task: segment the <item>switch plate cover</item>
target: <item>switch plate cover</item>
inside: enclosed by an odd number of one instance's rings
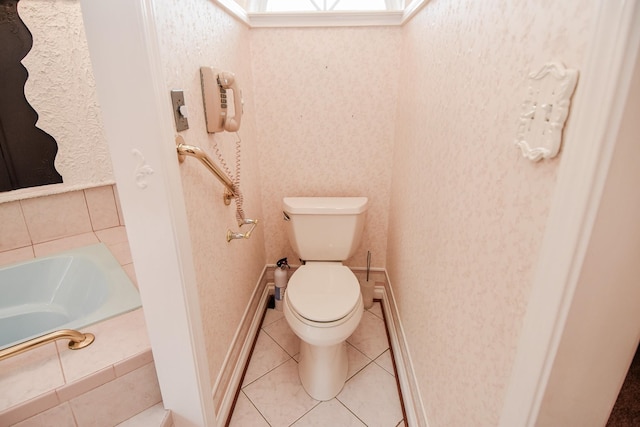
[[[187,117],[180,112],[180,107],[185,105],[184,99],[184,95],[182,90],[171,90],[172,107],[175,121],[176,129],[179,132],[185,130],[189,128]]]
[[[570,101],[576,85],[578,76],[578,71],[574,69],[567,69],[560,63],[552,62],[544,65],[539,71],[531,73],[528,77],[529,86],[527,96],[522,105],[522,111],[520,116],[515,144],[521,149],[523,156],[533,161],[538,161],[543,158],[553,158],[558,154],[561,145],[563,128],[569,111]]]

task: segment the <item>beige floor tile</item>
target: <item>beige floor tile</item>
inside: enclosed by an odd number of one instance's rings
[[[372,361],[370,359],[351,345],[347,343],[348,364],[348,368],[347,379],[351,378],[354,375]]]
[[[391,353],[390,349],[388,349],[381,355],[377,358],[375,359],[375,363],[376,363],[381,367],[391,374],[395,377],[395,372],[391,355]]]
[[[382,319],[367,311],[365,311],[358,327],[354,332],[346,341],[371,359],[374,359],[381,355],[389,346],[384,323]]]
[[[243,392],[240,392],[228,427],[269,427],[269,425],[259,412],[253,405]]]
[[[291,358],[266,332],[260,330],[253,353],[243,381],[243,387],[249,384]]]
[[[403,417],[399,398],[394,377],[376,364],[371,363],[347,382],[336,398],[347,407],[369,427],[384,427],[395,426]]]
[[[322,427],[329,426],[352,427],[364,427],[365,425],[344,406],[336,398],[329,401],[322,402],[293,424],[292,427]]]
[[[284,312],[273,309],[267,309],[263,320],[262,326],[263,328],[280,319],[284,318]]]
[[[304,390],[298,376],[298,364],[291,358],[290,360],[244,388],[243,391],[268,422],[272,426],[288,426],[299,418],[320,402],[311,398]]]
[[[293,357],[251,383],[246,381],[233,416],[231,426],[328,426],[381,426],[390,427],[403,425],[401,404],[393,375],[394,371],[380,303],[375,302],[373,307],[364,313],[360,326],[348,340],[347,347],[349,361],[348,380],[337,399],[326,402],[315,401],[306,394],[299,381],[296,361],[299,356],[299,339],[292,333],[282,313],[271,309],[266,312],[261,331],[248,368],[248,374],[267,358],[270,350],[265,350],[269,341],[265,338],[271,338],[270,346],[276,343]],[[254,377],[256,373],[250,373],[249,378]],[[269,424],[263,424],[265,419]]]
[[[263,330],[273,338],[275,342],[279,344],[291,357],[300,352],[300,340],[294,333],[289,326],[285,318],[284,317],[263,328]]]
[[[373,306],[369,309],[367,310],[371,313],[375,315],[381,319],[383,319],[383,316],[381,304],[379,301],[374,301],[374,302]]]

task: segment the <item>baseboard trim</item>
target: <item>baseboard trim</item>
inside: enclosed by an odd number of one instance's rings
[[[252,351],[254,342],[263,318],[269,294],[273,289],[273,285],[268,286],[266,282],[267,274],[267,266],[265,266],[258,281],[251,298],[246,308],[215,384],[212,389],[212,396],[216,410],[216,426],[221,427],[225,426],[235,402],[236,392],[239,388],[248,361]],[[225,382],[223,378],[229,378]]]
[[[409,352],[389,278],[385,270],[386,281],[380,286],[377,282],[374,297],[382,300],[382,306],[383,310],[391,347],[396,367],[397,378],[402,396],[405,410],[406,420],[408,426],[425,427],[429,427],[422,402],[422,400],[413,368],[413,364]]]
[[[225,426],[233,408],[237,392],[259,330],[269,297],[273,292],[273,283],[266,284],[270,265],[266,265],[263,271],[243,316],[218,378],[212,392],[212,396],[223,396],[216,412],[217,426],[221,427]],[[405,412],[408,426],[424,427],[428,426],[409,351],[386,269],[376,269],[378,273],[384,273],[384,281],[377,277],[373,298],[381,300],[390,342],[396,367],[398,383],[402,394]],[[230,378],[223,390],[221,378]],[[233,364],[231,356],[235,354],[239,355]],[[354,268],[356,275],[360,269]]]

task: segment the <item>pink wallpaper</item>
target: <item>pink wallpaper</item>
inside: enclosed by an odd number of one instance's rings
[[[388,204],[390,195],[394,126],[400,55],[401,28],[373,28],[321,28],[251,29],[252,62],[255,85],[256,119],[260,138],[259,151],[261,162],[262,203],[264,215],[267,262],[274,263],[283,256],[288,256],[291,264],[298,264],[298,258],[290,248],[282,220],[282,198],[286,196],[368,196],[370,204],[363,242],[358,252],[346,264],[353,266],[366,266],[366,250],[372,251],[372,266],[385,266]]]
[[[389,207],[387,265],[430,426],[497,426],[526,305],[533,272],[562,155],[555,159],[534,164],[523,158],[513,143],[527,74],[553,59],[580,70],[592,22],[591,4],[579,1],[431,1],[403,30],[403,51],[395,138],[392,189]],[[570,114],[566,132],[572,132]],[[579,82],[575,98],[581,96]]]
[[[218,141],[229,166],[234,168],[235,135],[227,133],[211,136],[206,131],[199,73],[200,66],[206,65],[234,72],[244,95],[244,114],[240,134],[242,138],[242,157],[241,186],[244,196],[244,210],[248,217],[262,219],[258,166],[257,139],[249,50],[249,29],[228,15],[212,2],[195,0],[176,2],[165,0],[154,1],[167,90],[167,108],[170,100],[169,93],[171,89],[183,89],[189,116],[190,129],[180,133],[188,144],[199,146],[213,159],[217,159],[212,145]],[[187,158],[180,168],[195,264],[211,379],[214,383],[238,325],[266,261],[264,254],[263,224],[259,225],[250,240],[225,241],[227,229],[238,230],[235,215],[235,202],[226,207],[222,202],[223,187],[197,159]]]

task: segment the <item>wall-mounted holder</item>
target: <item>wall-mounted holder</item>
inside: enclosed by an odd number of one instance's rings
[[[239,221],[239,227],[250,224],[253,226],[247,232],[243,233],[238,232],[234,232],[230,230],[227,231],[227,242],[236,239],[249,239],[252,233],[260,220],[247,218]]]
[[[578,75],[578,71],[574,69],[567,69],[560,63],[551,62],[544,65],[540,70],[529,75],[528,96],[522,104],[522,112],[519,119],[516,139],[513,143],[521,149],[523,156],[533,161],[538,161],[543,158],[553,158],[558,154],[561,145],[563,127],[569,112],[570,100],[576,86]]]
[[[225,187],[223,198],[225,205],[229,205],[232,198],[238,197],[233,183],[228,177],[208,156],[203,150],[198,147],[186,144],[183,137],[179,135],[176,138],[176,146],[179,162],[182,163],[186,156],[191,156],[196,158],[202,162],[207,168]],[[256,219],[247,218],[238,220],[239,227],[246,225],[253,225],[246,233],[234,232],[228,229],[226,237],[228,242],[235,239],[249,239],[259,221]]]
[[[225,190],[223,194],[223,200],[226,206],[230,204],[232,198],[237,197],[233,183],[229,177],[213,162],[203,150],[196,146],[187,145],[182,136],[178,135],[176,138],[176,146],[179,162],[182,163],[186,156],[191,156],[196,158],[201,161],[214,176],[225,186]]]

